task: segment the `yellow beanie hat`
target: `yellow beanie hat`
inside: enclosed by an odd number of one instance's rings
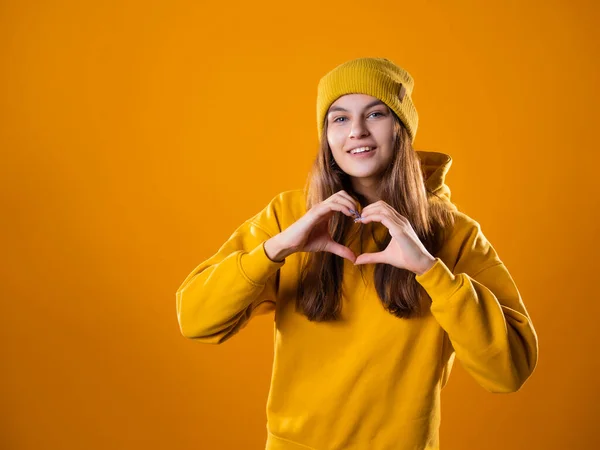
[[[418,125],[418,115],[411,98],[414,85],[414,81],[411,75],[405,70],[386,58],[364,57],[348,61],[336,67],[320,79],[318,86],[317,101],[317,124],[319,141],[321,140],[326,114],[331,104],[342,95],[353,93],[367,94],[377,98],[384,102],[390,109],[394,111],[407,129],[411,137],[411,141],[414,142]]]

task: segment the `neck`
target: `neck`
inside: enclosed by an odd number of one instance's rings
[[[374,179],[370,178],[367,179],[363,178],[352,178],[352,186],[354,191],[358,194],[365,198],[367,204],[373,203],[379,200],[380,198],[378,191],[379,180]]]

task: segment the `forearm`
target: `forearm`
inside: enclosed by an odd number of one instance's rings
[[[296,252],[281,241],[281,234],[279,234],[265,241],[264,245],[264,249],[266,254],[268,258],[275,262],[282,262],[288,256]]]
[[[217,253],[198,265],[186,278],[176,292],[177,313],[181,331],[184,336],[210,343],[221,343],[237,331],[250,317],[255,306],[266,301],[275,302],[277,297],[276,272],[284,265],[284,261],[279,262],[270,260],[263,249],[263,241],[269,237],[262,234],[260,230],[248,222],[236,231]]]
[[[431,312],[448,334],[458,358],[469,373],[484,387],[492,392],[513,392],[519,389],[534,370],[537,360],[537,336],[512,279],[502,263],[480,272],[475,279],[463,273],[450,275],[445,265],[440,264],[423,275],[417,277],[432,298]]]

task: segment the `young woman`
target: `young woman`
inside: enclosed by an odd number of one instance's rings
[[[267,450],[330,450],[439,449],[440,392],[446,383],[456,357],[479,384],[490,392],[517,392],[537,365],[538,344],[536,332],[514,281],[478,223],[452,205],[445,177],[452,160],[448,154],[413,150],[418,118],[411,96],[415,82],[408,72],[385,58],[358,58],[337,66],[319,81],[317,100],[317,128],[321,146],[305,188],[281,192],[265,208],[239,226],[219,250],[190,273],[176,292],[178,319],[183,336],[206,343],[219,344],[234,336],[256,314],[274,312],[275,344],[272,379],[267,404]]]

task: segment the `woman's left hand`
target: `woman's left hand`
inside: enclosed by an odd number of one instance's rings
[[[386,263],[402,269],[407,269],[419,275],[425,272],[432,267],[436,260],[427,250],[422,243],[408,220],[384,201],[380,200],[367,206],[362,209],[360,223],[379,222],[387,227],[392,237],[387,248],[380,252],[374,253],[363,253],[356,258],[355,265],[374,263]]]

